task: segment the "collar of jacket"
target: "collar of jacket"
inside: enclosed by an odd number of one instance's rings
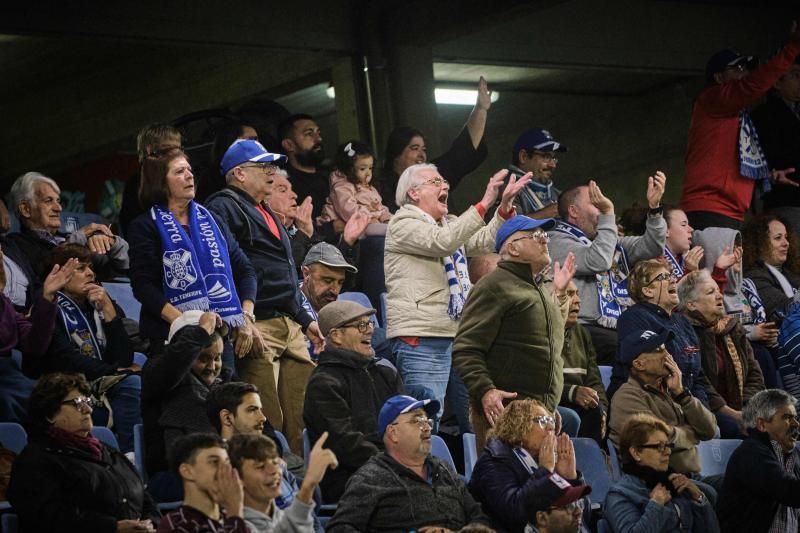
[[[337,348],[330,346],[326,346],[325,350],[319,354],[318,365],[339,365],[357,369],[363,369],[367,368],[375,363],[375,356],[367,358],[355,351]]]
[[[506,458],[511,459],[516,457],[513,452],[513,447],[509,444],[496,438],[491,438],[486,442],[485,449],[490,455],[496,458]]]
[[[505,260],[501,260],[496,267],[510,272],[516,276],[533,285],[538,285],[541,281],[540,276],[534,277],[533,273],[528,263],[517,262]]]

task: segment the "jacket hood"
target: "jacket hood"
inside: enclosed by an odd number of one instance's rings
[[[705,228],[707,229],[694,231],[692,238],[692,244],[702,246],[704,251],[703,263],[702,267],[712,271],[719,256],[728,248],[728,252],[732,251],[737,244],[741,245],[742,240],[740,232],[729,228]],[[741,297],[742,272],[730,268],[725,272],[727,280],[723,294],[725,306],[727,313],[741,311],[743,307]]]

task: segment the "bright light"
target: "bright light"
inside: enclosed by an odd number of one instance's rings
[[[435,100],[437,104],[446,104],[457,105],[474,106],[477,100],[478,94],[476,90],[457,89],[435,88]],[[492,91],[490,99],[491,102],[496,102],[499,97],[499,93],[496,91]]]
[[[326,88],[326,95],[331,99],[335,99],[335,87],[331,85],[330,86]]]

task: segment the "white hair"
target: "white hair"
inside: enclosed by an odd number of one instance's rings
[[[685,312],[689,303],[696,301],[699,297],[700,286],[707,282],[713,282],[714,281],[709,272],[703,268],[699,270],[692,271],[679,281],[677,287],[677,291],[679,300],[678,309]]]
[[[741,411],[746,428],[756,428],[758,419],[770,421],[779,408],[789,405],[796,405],[797,401],[792,395],[785,391],[778,389],[767,389],[759,392],[751,398]]]
[[[410,166],[400,175],[395,195],[396,204],[400,207],[406,204],[414,203],[408,195],[409,190],[422,184],[425,180],[421,175],[423,171],[432,170],[438,173],[437,167],[432,164],[416,164]]]
[[[20,214],[19,209],[19,205],[24,202],[28,202],[29,204],[33,204],[35,200],[34,187],[36,183],[44,183],[50,186],[60,195],[60,188],[54,180],[38,172],[28,172],[19,176],[12,186],[9,193],[12,205],[17,214]]]

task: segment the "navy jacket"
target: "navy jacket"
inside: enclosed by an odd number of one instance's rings
[[[168,301],[163,289],[163,279],[164,273],[162,261],[163,248],[159,232],[148,210],[132,221],[129,227],[128,241],[130,245],[130,277],[134,295],[142,304],[139,322],[140,335],[147,339],[163,340],[167,338],[169,330],[169,324],[161,318],[161,310]],[[249,299],[255,301],[257,282],[253,268],[247,257],[240,248],[223,221],[215,216],[215,220],[223,237],[227,243],[231,269],[240,301]]]
[[[664,329],[672,331],[674,336],[665,346],[675,360],[682,373],[683,385],[688,390],[706,406],[708,406],[706,387],[710,387],[708,380],[703,372],[700,345],[693,327],[685,316],[677,312],[669,314],[659,306],[645,301],[634,305],[623,312],[617,323],[617,330],[619,342],[632,332],[642,330],[658,331]],[[608,392],[609,400],[620,386],[628,380],[629,367],[615,360],[611,382]]]
[[[228,187],[210,196],[207,201],[207,207],[214,214],[216,219],[225,222],[254,267],[258,281],[257,295],[255,301],[255,315],[259,321],[282,316],[288,316],[300,324],[304,331],[314,319],[303,309],[298,283],[297,272],[293,257],[292,241],[279,219],[266,205],[263,206],[276,222],[280,233],[280,241],[273,235],[262,215],[256,208],[255,200],[243,190],[233,187]]]
[[[469,488],[476,500],[480,502],[484,510],[492,520],[493,526],[499,532],[522,533],[527,523],[535,523],[535,515],[539,511],[548,509],[563,493],[550,479],[551,472],[540,466],[531,475],[515,454],[511,445],[497,439],[491,439],[487,443],[481,456],[476,463],[469,484]],[[566,480],[576,487],[585,483],[579,471],[576,480]]]

